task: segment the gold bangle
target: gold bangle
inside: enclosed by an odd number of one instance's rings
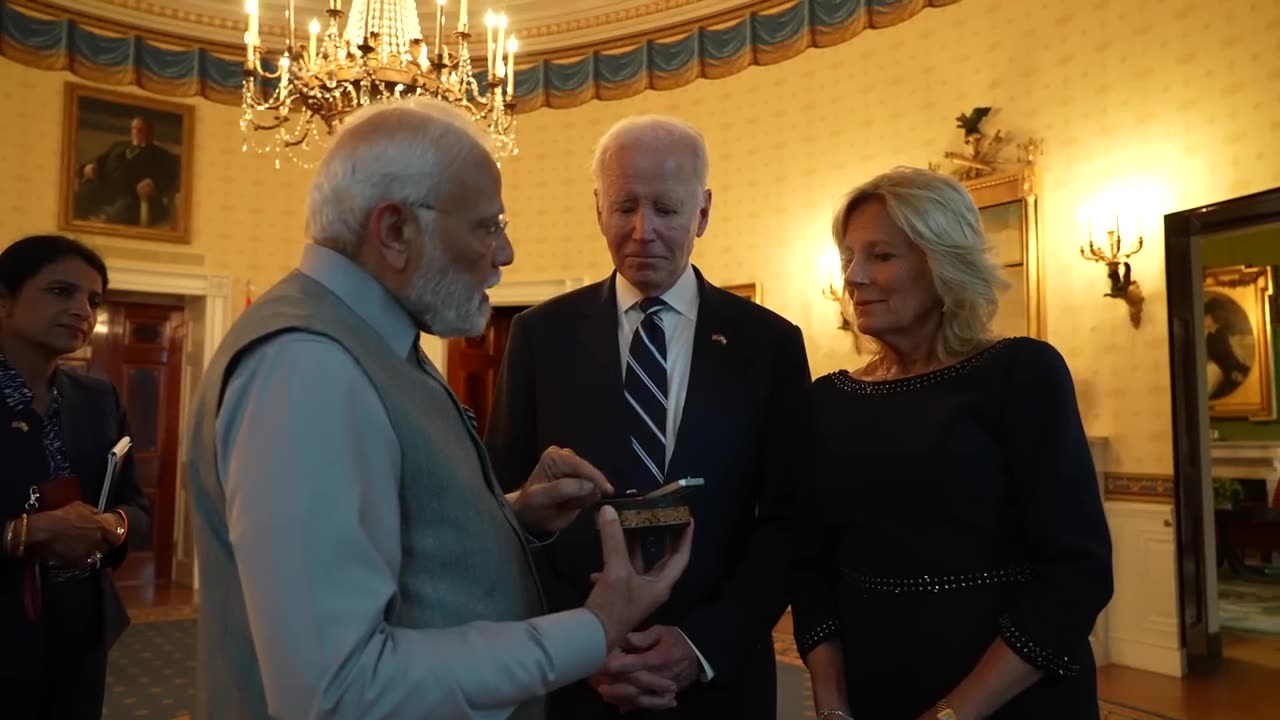
[[[28,535],[29,515],[25,513],[22,516],[22,525],[19,540],[18,548],[15,557],[20,558],[24,556]]]
[[[116,508],[112,512],[119,520],[118,536],[121,541],[127,536],[128,530],[128,519],[126,514],[123,510]]]

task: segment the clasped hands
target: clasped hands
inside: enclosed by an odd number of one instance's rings
[[[638,708],[662,709],[675,706],[675,693],[695,682],[701,667],[695,651],[679,630],[669,626],[654,626],[640,632],[630,632],[669,598],[670,590],[688,564],[693,534],[693,522],[668,547],[666,556],[650,570],[644,573],[639,544],[625,540],[615,509],[605,506],[596,517],[601,538],[603,569],[592,575],[593,589],[584,606],[596,614],[604,629],[609,653],[602,670],[590,681],[605,700],[627,710]],[[521,523],[530,530],[546,533],[558,532],[568,526],[582,509],[593,506],[601,497],[614,494],[614,488],[595,467],[569,450],[553,447],[547,449],[523,488],[507,497]]]
[[[77,501],[52,511],[36,513],[29,516],[28,545],[33,555],[62,568],[84,567],[108,552],[123,540],[118,530],[118,520],[109,513],[97,514],[95,508],[83,502]]]
[[[611,651],[601,672],[591,678],[590,683],[605,701],[620,708],[624,713],[635,709],[662,710],[676,707],[676,693],[693,684],[700,676],[701,664],[691,644],[680,630],[672,626],[656,625],[642,631],[629,633],[618,648]]]

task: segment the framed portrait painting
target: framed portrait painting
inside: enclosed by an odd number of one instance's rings
[[[1231,266],[1206,269],[1204,274],[1203,315],[1205,337],[1207,390],[1210,416],[1216,418],[1246,418],[1256,420],[1271,420],[1276,418],[1275,387],[1275,366],[1271,304],[1274,288],[1274,275],[1270,266]]]
[[[64,111],[64,133],[59,216],[62,229],[179,243],[189,242],[194,107],[75,83],[66,83]]]

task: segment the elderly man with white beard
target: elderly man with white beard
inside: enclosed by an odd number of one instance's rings
[[[300,266],[248,308],[219,347],[195,397],[187,465],[199,562],[200,619],[197,718],[269,718],[538,719],[544,716],[543,694],[597,672],[626,634],[664,601],[688,560],[692,529],[663,563],[643,575],[633,568],[615,511],[605,507],[596,518],[605,559],[593,592],[582,607],[547,615],[529,552],[614,488],[599,471],[567,449],[549,448],[522,488],[503,496],[469,416],[416,342],[419,331],[446,337],[479,335],[490,315],[487,293],[514,258],[503,214],[500,173],[472,121],[440,102],[402,102],[366,109],[348,118],[316,173],[305,214],[308,238]]]

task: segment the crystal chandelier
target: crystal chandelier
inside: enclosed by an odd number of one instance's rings
[[[307,167],[315,162],[311,147],[324,144],[348,114],[370,103],[416,97],[434,97],[458,107],[484,127],[493,140],[494,155],[500,160],[518,153],[514,133],[514,60],[518,41],[507,34],[507,15],[486,12],[487,71],[483,85],[475,79],[469,49],[468,0],[461,0],[455,30],[446,37],[446,0],[435,0],[434,42],[428,44],[421,30],[415,0],[352,0],[349,14],[341,10],[341,0],[329,0],[328,25],[322,34],[319,19],[311,19],[307,44],[294,42],[294,0],[288,0],[288,44],[273,68],[259,37],[258,0],[246,0],[247,20],[241,128],[246,137],[243,150],[252,147],[259,153],[274,154],[277,169],[282,154]]]

